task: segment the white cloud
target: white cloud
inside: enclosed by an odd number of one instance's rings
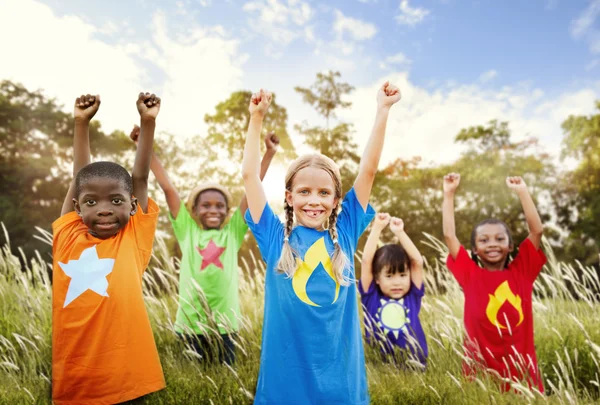
[[[25,0],[17,2],[0,1],[0,37],[12,39],[0,41],[0,54],[4,56],[0,68],[0,78],[20,82],[30,89],[45,89],[45,94],[54,97],[70,111],[76,97],[83,93],[97,93],[102,95],[102,105],[97,117],[109,131],[118,128],[127,129],[131,126],[136,116],[135,102],[136,96],[143,88],[148,79],[145,69],[137,65],[133,57],[137,47],[122,45],[109,45],[95,38],[101,30],[74,16],[57,17],[48,6],[35,1]]]
[[[338,10],[334,10],[335,19],[333,29],[338,34],[338,38],[342,38],[346,32],[353,40],[362,40],[371,39],[376,34],[377,30],[374,25],[355,18],[344,16],[342,12]]]
[[[162,90],[164,105],[161,109],[161,117],[165,125],[176,134],[187,135],[204,132],[203,117],[205,113],[212,112],[215,105],[229,96],[230,92],[239,89],[243,73],[241,67],[248,57],[238,53],[238,41],[225,39],[219,33],[223,32],[223,27],[204,29],[196,28],[188,33],[184,40],[174,39],[168,32],[166,20],[162,14],[156,14],[153,20],[154,32],[153,39],[159,55],[155,62],[163,71],[167,77]]]
[[[570,31],[573,38],[578,39],[584,38],[589,44],[591,54],[600,54],[600,31],[593,26],[598,16],[600,16],[600,0],[592,0],[586,9],[580,14],[578,18],[572,21]]]
[[[399,8],[401,13],[394,17],[398,23],[402,25],[414,26],[422,22],[426,16],[430,14],[430,10],[420,7],[412,8],[409,4],[408,0],[401,0]]]
[[[403,65],[408,65],[412,64],[412,60],[407,57],[401,52],[397,53],[397,54],[389,56],[385,59],[386,62],[390,64]]]
[[[479,76],[479,81],[482,83],[486,83],[494,79],[497,75],[497,71],[493,69],[483,73]]]
[[[251,29],[269,38],[273,41],[282,45],[286,45],[304,34],[303,27],[314,17],[314,12],[308,3],[298,0],[288,0],[286,5],[284,1],[274,0],[258,0],[245,3],[242,9],[250,14],[257,15],[257,19],[251,19],[248,23]]]
[[[50,7],[32,0],[14,2],[0,0],[0,36],[12,41],[0,41],[0,54],[6,56],[0,64],[0,78],[20,82],[30,89],[44,89],[45,94],[64,104],[67,111],[71,111],[74,99],[82,93],[101,93],[102,105],[97,117],[107,132],[117,129],[128,130],[139,118],[135,106],[136,95],[141,91],[151,91],[161,95],[163,102],[157,128],[184,136],[204,132],[203,116],[241,84],[242,71],[240,67],[248,56],[239,54],[236,41],[223,39],[223,27],[195,29],[176,39],[168,34],[164,19],[159,13],[153,20],[153,38],[115,45],[106,43],[96,37],[103,31],[75,16],[56,16]],[[157,82],[149,73],[158,68],[164,72],[164,81]]]
[[[374,117],[375,95],[380,85],[387,79],[401,88],[402,100],[392,108],[387,128],[386,145],[383,153],[380,167],[399,157],[421,156],[424,161],[436,164],[449,163],[456,159],[464,147],[454,143],[454,138],[462,128],[484,124],[493,119],[509,122],[514,140],[522,140],[532,136],[538,137],[545,151],[555,156],[559,154],[562,137],[561,122],[571,114],[589,114],[594,112],[594,100],[600,97],[600,81],[591,87],[572,92],[567,92],[553,98],[544,97],[544,92],[525,84],[504,88],[500,91],[486,90],[477,85],[458,85],[430,90],[413,85],[406,73],[397,73],[381,78],[368,86],[357,88],[348,98],[353,104],[350,109],[339,111],[340,118],[355,124],[356,140],[361,152],[369,137]]]
[[[594,69],[595,67],[599,65],[600,61],[600,59],[594,59],[588,63],[584,66],[584,70],[586,71],[590,71]]]

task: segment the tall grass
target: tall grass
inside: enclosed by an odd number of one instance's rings
[[[502,393],[493,377],[481,376],[473,381],[466,380],[461,374],[463,330],[462,316],[463,294],[444,266],[446,247],[439,241],[425,234],[425,242],[438,250],[439,258],[427,264],[425,274],[427,291],[420,316],[429,344],[429,362],[426,372],[412,371],[382,361],[377,348],[366,347],[367,369],[371,399],[374,404],[513,404],[521,403],[544,404],[587,404],[600,402],[600,334],[599,301],[600,282],[595,270],[577,263],[562,263],[557,261],[548,245],[544,248],[549,260],[535,286],[534,308],[536,345],[539,365],[543,374],[546,394],[529,390],[525,384],[513,383],[513,392]],[[264,286],[264,264],[254,256],[243,260],[244,271],[240,271],[240,294],[243,317],[240,321],[241,328],[236,340],[237,360],[234,366],[202,363],[191,349],[179,340],[173,330],[177,300],[178,261],[170,256],[163,240],[157,238],[153,259],[144,279],[145,298],[168,387],[134,402],[143,404],[246,404],[252,402],[259,366]],[[7,243],[0,252],[0,404],[50,404],[51,341],[51,286],[48,274],[51,265],[38,255],[29,259],[29,266],[22,272],[19,258],[14,256]],[[213,339],[215,347],[219,344],[215,325],[209,325],[207,332]],[[40,230],[40,238],[49,242],[52,236]]]

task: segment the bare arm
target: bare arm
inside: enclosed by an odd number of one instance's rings
[[[73,199],[76,198],[75,193],[75,179],[77,174],[80,170],[91,162],[89,136],[89,125],[90,121],[99,109],[100,99],[99,95],[94,96],[88,95],[76,98],[74,112],[74,130],[73,151],[74,155],[73,166],[73,178],[71,182],[61,209],[61,217],[69,212],[74,210]]]
[[[460,174],[452,173],[444,177],[444,189],[442,210],[443,220],[443,233],[446,244],[449,249],[449,252],[453,259],[456,259],[461,245],[456,235],[455,227],[454,204],[454,195],[460,181]]]
[[[164,193],[170,213],[173,218],[177,217],[180,207],[181,201],[178,193],[162,164],[153,152],[150,164],[150,168]],[[135,124],[134,127],[130,134],[130,137],[137,145],[141,128]]]
[[[265,139],[266,150],[261,161],[260,170],[260,177],[261,183],[264,178],[276,153],[279,144],[279,140],[277,136],[273,133],[268,133]],[[248,207],[247,199],[245,193],[240,203],[239,207],[243,218]]]
[[[366,210],[370,196],[374,179],[377,172],[378,167],[383,147],[388,116],[390,108],[393,104],[400,100],[400,93],[398,88],[386,82],[379,90],[377,96],[378,104],[376,116],[372,131],[360,161],[359,172],[355,181],[354,187],[357,198],[364,210]]]
[[[145,93],[140,93],[136,104],[140,115],[140,135],[132,174],[133,184],[133,192],[143,212],[147,212],[148,206],[148,180],[152,155],[152,151],[156,122],[156,118],[160,109],[160,99],[153,94]]]
[[[390,228],[394,234],[398,239],[400,244],[406,252],[411,262],[410,274],[412,283],[419,289],[423,286],[423,268],[424,264],[423,259],[418,249],[409,237],[405,231],[403,221],[398,218],[392,218],[390,222]]]
[[[508,177],[506,181],[509,188],[515,190],[521,202],[529,231],[528,237],[537,250],[540,248],[541,240],[543,233],[543,226],[538,212],[531,196],[524,181],[521,177]]]
[[[162,164],[153,152],[150,167],[150,168],[164,193],[171,216],[176,219],[181,205],[181,200],[177,190],[171,181],[167,173]]]
[[[258,93],[253,94],[249,108],[251,114],[247,133],[243,158],[242,171],[248,206],[253,222],[258,223],[267,201],[266,197],[260,176],[260,165],[259,161],[260,151],[260,134],[262,127],[263,120],[271,101],[271,94],[262,90]]]
[[[369,289],[372,282],[373,281],[372,266],[373,259],[378,247],[378,243],[380,238],[381,233],[390,221],[390,215],[386,213],[378,213],[373,223],[372,228],[363,250],[361,265],[361,281],[362,288],[365,292]]]

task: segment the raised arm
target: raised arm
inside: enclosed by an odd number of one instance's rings
[[[455,227],[454,204],[454,194],[460,182],[460,174],[456,173],[451,173],[443,177],[443,203],[442,207],[443,223],[443,233],[446,245],[449,249],[449,252],[453,259],[456,259],[461,245],[456,235]]]
[[[404,229],[404,224],[402,219],[393,217],[390,221],[390,229],[398,239],[400,244],[406,252],[411,262],[410,274],[412,283],[419,289],[423,286],[423,268],[424,264],[423,259],[419,251],[407,234]]]
[[[152,151],[152,156],[150,164],[150,168],[164,193],[170,213],[173,218],[177,217],[180,208],[181,202],[178,192],[172,183],[165,169],[160,161]],[[140,132],[140,127],[134,124],[134,127],[130,134],[130,137],[137,145]]]
[[[272,160],[276,153],[279,145],[279,139],[273,132],[269,132],[265,138],[265,142],[266,150],[261,161],[260,170],[260,177],[261,183],[264,178],[272,161]],[[244,194],[241,201],[239,207],[243,217],[248,207],[246,195]]]
[[[262,89],[259,92],[252,95],[249,106],[250,118],[245,145],[242,168],[242,175],[246,192],[248,207],[254,223],[258,223],[266,204],[266,197],[260,176],[260,165],[259,161],[260,151],[260,134],[264,117],[271,102],[272,94]]]
[[[90,154],[89,133],[89,123],[98,110],[100,105],[100,95],[93,96],[89,95],[82,95],[75,100],[74,111],[74,128],[73,151],[74,155],[73,164],[73,178],[71,182],[61,209],[61,217],[69,212],[74,210],[73,200],[75,197],[75,178],[80,169],[87,165],[91,162]]]
[[[507,177],[506,182],[507,186],[516,192],[521,202],[529,231],[528,237],[535,247],[537,249],[539,249],[543,232],[543,226],[538,212],[531,196],[524,181],[521,177]]]
[[[360,281],[364,292],[368,291],[373,280],[372,268],[372,264],[375,253],[377,250],[381,233],[388,224],[390,220],[390,215],[387,213],[378,213],[373,223],[372,228],[363,250],[361,266],[361,277]]]
[[[156,118],[160,109],[161,101],[159,97],[149,93],[140,93],[136,103],[140,118],[141,127],[132,175],[134,196],[137,198],[137,202],[141,208],[143,212],[147,212],[148,204],[148,180],[153,150],[152,151],[156,121]]]
[[[399,101],[401,97],[399,89],[395,86],[386,81],[378,91],[377,96],[377,111],[373,128],[369,139],[367,143],[360,162],[359,172],[355,181],[354,187],[357,198],[364,210],[366,210],[370,196],[374,179],[377,172],[378,167],[383,147],[386,127],[389,111],[392,105]]]

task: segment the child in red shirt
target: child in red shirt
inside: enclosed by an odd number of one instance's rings
[[[533,329],[532,294],[534,282],[547,259],[540,248],[543,227],[539,215],[522,177],[507,177],[506,185],[516,192],[521,202],[529,230],[529,236],[520,244],[518,254],[512,262],[508,263],[508,256],[514,247],[510,231],[504,222],[494,219],[486,219],[474,227],[471,238],[471,259],[456,237],[454,217],[454,195],[460,181],[460,174],[450,173],[444,177],[443,224],[444,237],[449,250],[447,265],[463,290],[465,298],[464,323],[468,337],[465,342],[466,355],[471,361],[465,361],[464,370],[467,375],[474,375],[476,370],[482,367],[496,371],[504,380],[503,389],[508,390],[510,381],[516,382],[526,380],[529,386],[545,392],[538,368],[534,344]]]

